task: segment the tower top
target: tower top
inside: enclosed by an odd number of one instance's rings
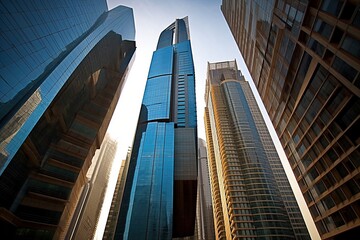
[[[189,25],[188,18],[187,16],[181,19],[177,19],[171,24],[163,31],[161,33],[158,41],[157,50],[161,48],[167,47],[176,44],[186,41],[190,40]]]

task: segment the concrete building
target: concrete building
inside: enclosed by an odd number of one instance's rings
[[[214,218],[216,239],[254,239],[258,238],[291,239],[311,239],[286,175],[272,140],[250,87],[238,69],[235,61],[208,63],[208,69],[205,98],[205,123],[210,174]]]

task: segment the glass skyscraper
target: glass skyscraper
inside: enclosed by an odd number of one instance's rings
[[[238,70],[235,60],[230,62],[209,63],[205,97],[206,104],[205,113],[205,123],[207,139],[209,165],[216,239],[311,239],[286,175],[258,106],[248,83]]]
[[[122,6],[107,12],[106,1],[91,0],[77,1],[60,0],[56,1],[15,1],[0,2],[0,195],[0,223],[3,235],[8,239],[53,238],[57,239],[65,236],[72,215],[80,195],[81,188],[86,182],[86,173],[94,153],[100,146],[120,94],[135,48],[135,30],[132,9]]]
[[[197,130],[195,92],[195,79],[189,32],[188,21],[187,17],[182,19],[178,19],[163,31],[160,35],[156,50],[153,55],[146,85],[131,156],[127,179],[121,206],[115,238],[134,239],[170,239],[177,237],[190,236],[194,234],[197,186]]]
[[[297,1],[291,0],[263,1],[259,0],[251,1],[223,0],[221,9],[227,21],[246,63],[287,156],[293,171],[318,230],[323,239],[344,239],[360,234],[360,122],[360,1],[325,0]]]

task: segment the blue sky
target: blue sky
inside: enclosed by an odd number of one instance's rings
[[[126,154],[128,147],[132,145],[137,121],[152,55],[156,47],[158,38],[160,33],[177,18],[189,17],[190,34],[195,68],[196,82],[198,126],[198,136],[205,139],[204,124],[203,117],[205,104],[204,103],[204,98],[207,66],[207,62],[216,62],[232,60],[236,59],[239,68],[252,88],[261,110],[267,123],[279,154],[289,178],[304,215],[308,227],[313,239],[320,239],[306,206],[284,153],[275,132],[265,111],[249,73],[234,40],[220,9],[221,4],[221,0],[108,0],[108,7],[111,9],[119,5],[125,5],[133,8],[135,21],[136,33],[136,42],[137,48],[134,62],[121,95],[108,131],[118,142],[118,151],[117,158],[121,159],[125,159]],[[119,169],[119,161],[113,170]]]

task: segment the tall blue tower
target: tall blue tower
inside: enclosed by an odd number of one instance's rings
[[[174,237],[190,236],[194,234],[196,205],[197,169],[197,134],[195,84],[195,79],[189,32],[188,21],[187,17],[182,19],[178,19],[161,33],[156,50],[153,55],[145,90],[129,167],[116,233],[116,239],[122,238],[127,239],[170,239]]]

